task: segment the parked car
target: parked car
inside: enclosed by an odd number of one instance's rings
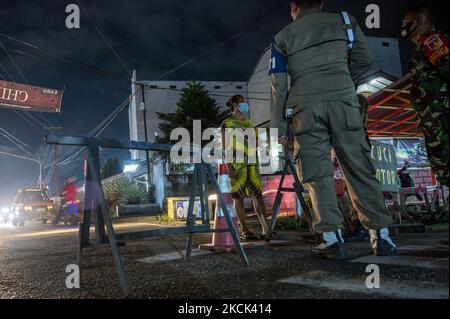
[[[35,189],[20,189],[15,198],[12,207],[12,213],[17,217],[12,219],[13,225],[17,225],[24,226],[26,220],[33,220],[40,221],[45,224],[52,219],[55,214],[56,209],[54,201],[51,200],[47,189],[41,188]]]

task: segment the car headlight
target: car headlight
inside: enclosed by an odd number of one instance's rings
[[[49,210],[52,210],[53,208],[53,206],[47,206],[48,211]]]
[[[32,207],[30,206],[25,206],[24,209],[26,211],[32,211]]]

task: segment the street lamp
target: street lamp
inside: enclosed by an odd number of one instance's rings
[[[18,155],[4,152],[0,152],[1,155],[4,155],[13,157],[25,160],[27,160],[35,162],[39,164],[39,178],[38,183],[40,188],[42,188],[42,165],[41,161],[31,158],[25,157]]]

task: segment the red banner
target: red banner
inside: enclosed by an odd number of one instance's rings
[[[0,107],[12,108],[30,111],[49,112],[60,112],[64,90],[60,90],[38,87],[22,84],[9,82],[0,80]]]

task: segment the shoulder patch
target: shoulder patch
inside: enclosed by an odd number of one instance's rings
[[[287,58],[280,52],[276,49],[275,44],[275,40],[274,40],[271,47],[271,54],[269,70],[269,75],[276,73],[287,73],[288,68],[287,65]]]
[[[433,32],[426,36],[421,39],[421,46],[430,63],[433,65],[435,65],[442,59],[449,56],[449,42],[447,37],[443,34],[439,32]]]

